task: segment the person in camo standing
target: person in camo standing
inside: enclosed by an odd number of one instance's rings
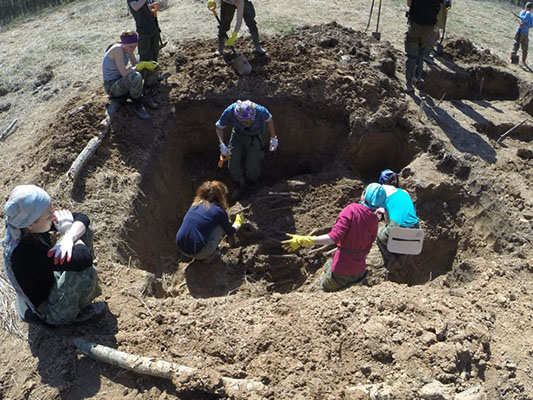
[[[252,38],[256,53],[261,56],[266,54],[266,51],[261,47],[257,25],[255,18],[256,15],[253,3],[249,0],[221,0],[220,18],[221,22],[219,26],[218,37],[218,48],[215,55],[223,55],[225,45],[230,46],[234,46],[243,19],[248,27]],[[237,9],[237,18],[234,29],[231,35],[227,39],[227,34],[234,16]],[[210,10],[214,10],[216,6],[215,0],[209,0],[207,5]]]
[[[423,65],[423,61],[426,49],[434,33],[434,28],[437,21],[437,15],[440,9],[441,4],[441,0],[407,0],[407,6],[409,7],[408,18],[408,29],[405,36],[406,68],[406,84],[405,93],[414,93],[413,83],[422,80]]]
[[[136,26],[136,30],[139,36],[138,51],[140,61],[148,61],[157,62],[160,49],[160,28],[156,17],[159,4],[158,0],[127,0],[129,8],[135,20]],[[151,108],[157,108],[157,104],[152,98],[150,94],[151,89],[157,84],[158,74],[156,70],[144,69],[142,72],[145,83],[144,91],[146,96],[146,104],[150,103]]]
[[[267,127],[270,136],[269,151],[274,152],[278,146],[278,140],[276,135],[272,116],[266,108],[249,100],[243,101],[239,100],[226,108],[216,123],[216,131],[219,142],[221,157],[229,158],[228,167],[233,184],[232,198],[238,200],[244,192],[248,182],[251,189],[255,188],[258,184],[263,156],[263,136]],[[224,130],[227,125],[233,126],[228,148],[224,142]],[[243,161],[246,169],[243,171],[242,165]]]
[[[107,94],[112,98],[117,97],[128,96],[132,99],[133,105],[133,110],[137,116],[143,119],[149,119],[150,115],[146,111],[143,105],[143,77],[139,71],[155,68],[155,64],[151,62],[140,62],[138,63],[134,53],[139,39],[135,32],[123,32],[120,37],[120,42],[110,45],[106,51],[102,64],[104,87]],[[154,105],[148,100],[147,105],[153,108]]]

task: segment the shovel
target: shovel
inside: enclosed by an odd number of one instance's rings
[[[443,43],[442,45],[445,35],[446,26],[448,10],[446,7],[444,17],[444,23],[443,32],[441,37],[439,43],[437,43],[436,48],[435,50],[436,54],[440,56],[444,54]]]
[[[236,53],[234,46],[230,46],[232,53],[229,57],[229,63],[235,70],[239,75],[249,75],[252,71],[252,67],[248,61],[245,57]],[[209,8],[215,16],[220,28],[221,24],[220,18],[217,16],[216,8]],[[228,39],[227,33],[224,38]]]
[[[379,1],[378,12],[377,20],[376,31],[374,32],[372,32],[372,37],[379,41],[381,38],[381,34],[379,31],[380,13],[381,12],[382,0]],[[372,6],[373,8],[373,5]]]

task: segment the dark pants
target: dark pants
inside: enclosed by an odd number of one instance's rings
[[[407,85],[411,85],[415,76],[418,79],[422,78],[423,64],[423,59],[428,45],[434,33],[434,26],[419,25],[411,21],[408,26],[408,30],[405,35],[405,51],[407,59],[406,60],[406,81]]]
[[[160,33],[157,29],[153,31],[148,33],[143,32],[139,34],[138,50],[139,56],[140,61],[157,61],[159,53],[160,47]],[[157,76],[156,70],[152,71],[145,69],[141,71],[145,82],[145,84],[149,86],[155,84]]]
[[[226,34],[230,28],[236,9],[236,7],[221,0],[220,20],[221,20],[218,33],[219,41],[225,41],[226,37]],[[252,2],[248,0],[244,0],[244,6],[243,19],[249,30],[255,46],[259,45],[259,37],[257,25],[255,19],[256,13]]]
[[[237,133],[233,130],[229,142],[229,148],[231,152],[231,156],[228,163],[228,168],[231,179],[244,187],[245,181],[245,175],[253,184],[259,180],[261,169],[261,164],[263,157],[263,140],[260,134],[251,136]],[[245,171],[241,168],[244,161]]]

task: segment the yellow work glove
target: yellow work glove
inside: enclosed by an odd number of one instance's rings
[[[142,61],[138,63],[137,62],[136,67],[137,71],[140,71],[144,69],[148,69],[148,70],[152,71],[157,68],[158,64],[157,62],[151,61]]]
[[[214,10],[216,8],[216,4],[215,0],[210,0],[207,2],[207,6],[210,11]]]
[[[300,246],[311,246],[315,244],[315,236],[311,236],[292,234],[286,234],[291,238],[288,240],[282,241],[283,248],[289,251],[293,251],[297,250]]]
[[[236,39],[238,34],[238,32],[233,32],[229,38],[225,43],[226,46],[234,46],[235,44]]]
[[[237,230],[241,227],[244,221],[244,217],[243,214],[239,213],[238,213],[235,218],[235,220],[232,226]]]

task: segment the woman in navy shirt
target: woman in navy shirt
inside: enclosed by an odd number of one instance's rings
[[[224,233],[232,237],[242,224],[243,220],[243,215],[238,213],[232,226],[227,213],[227,196],[228,190],[225,184],[219,181],[206,181],[197,189],[196,196],[190,208],[186,214],[176,236],[176,242],[179,249],[184,255],[196,259],[202,259],[208,261],[211,257],[215,255],[218,245]]]

